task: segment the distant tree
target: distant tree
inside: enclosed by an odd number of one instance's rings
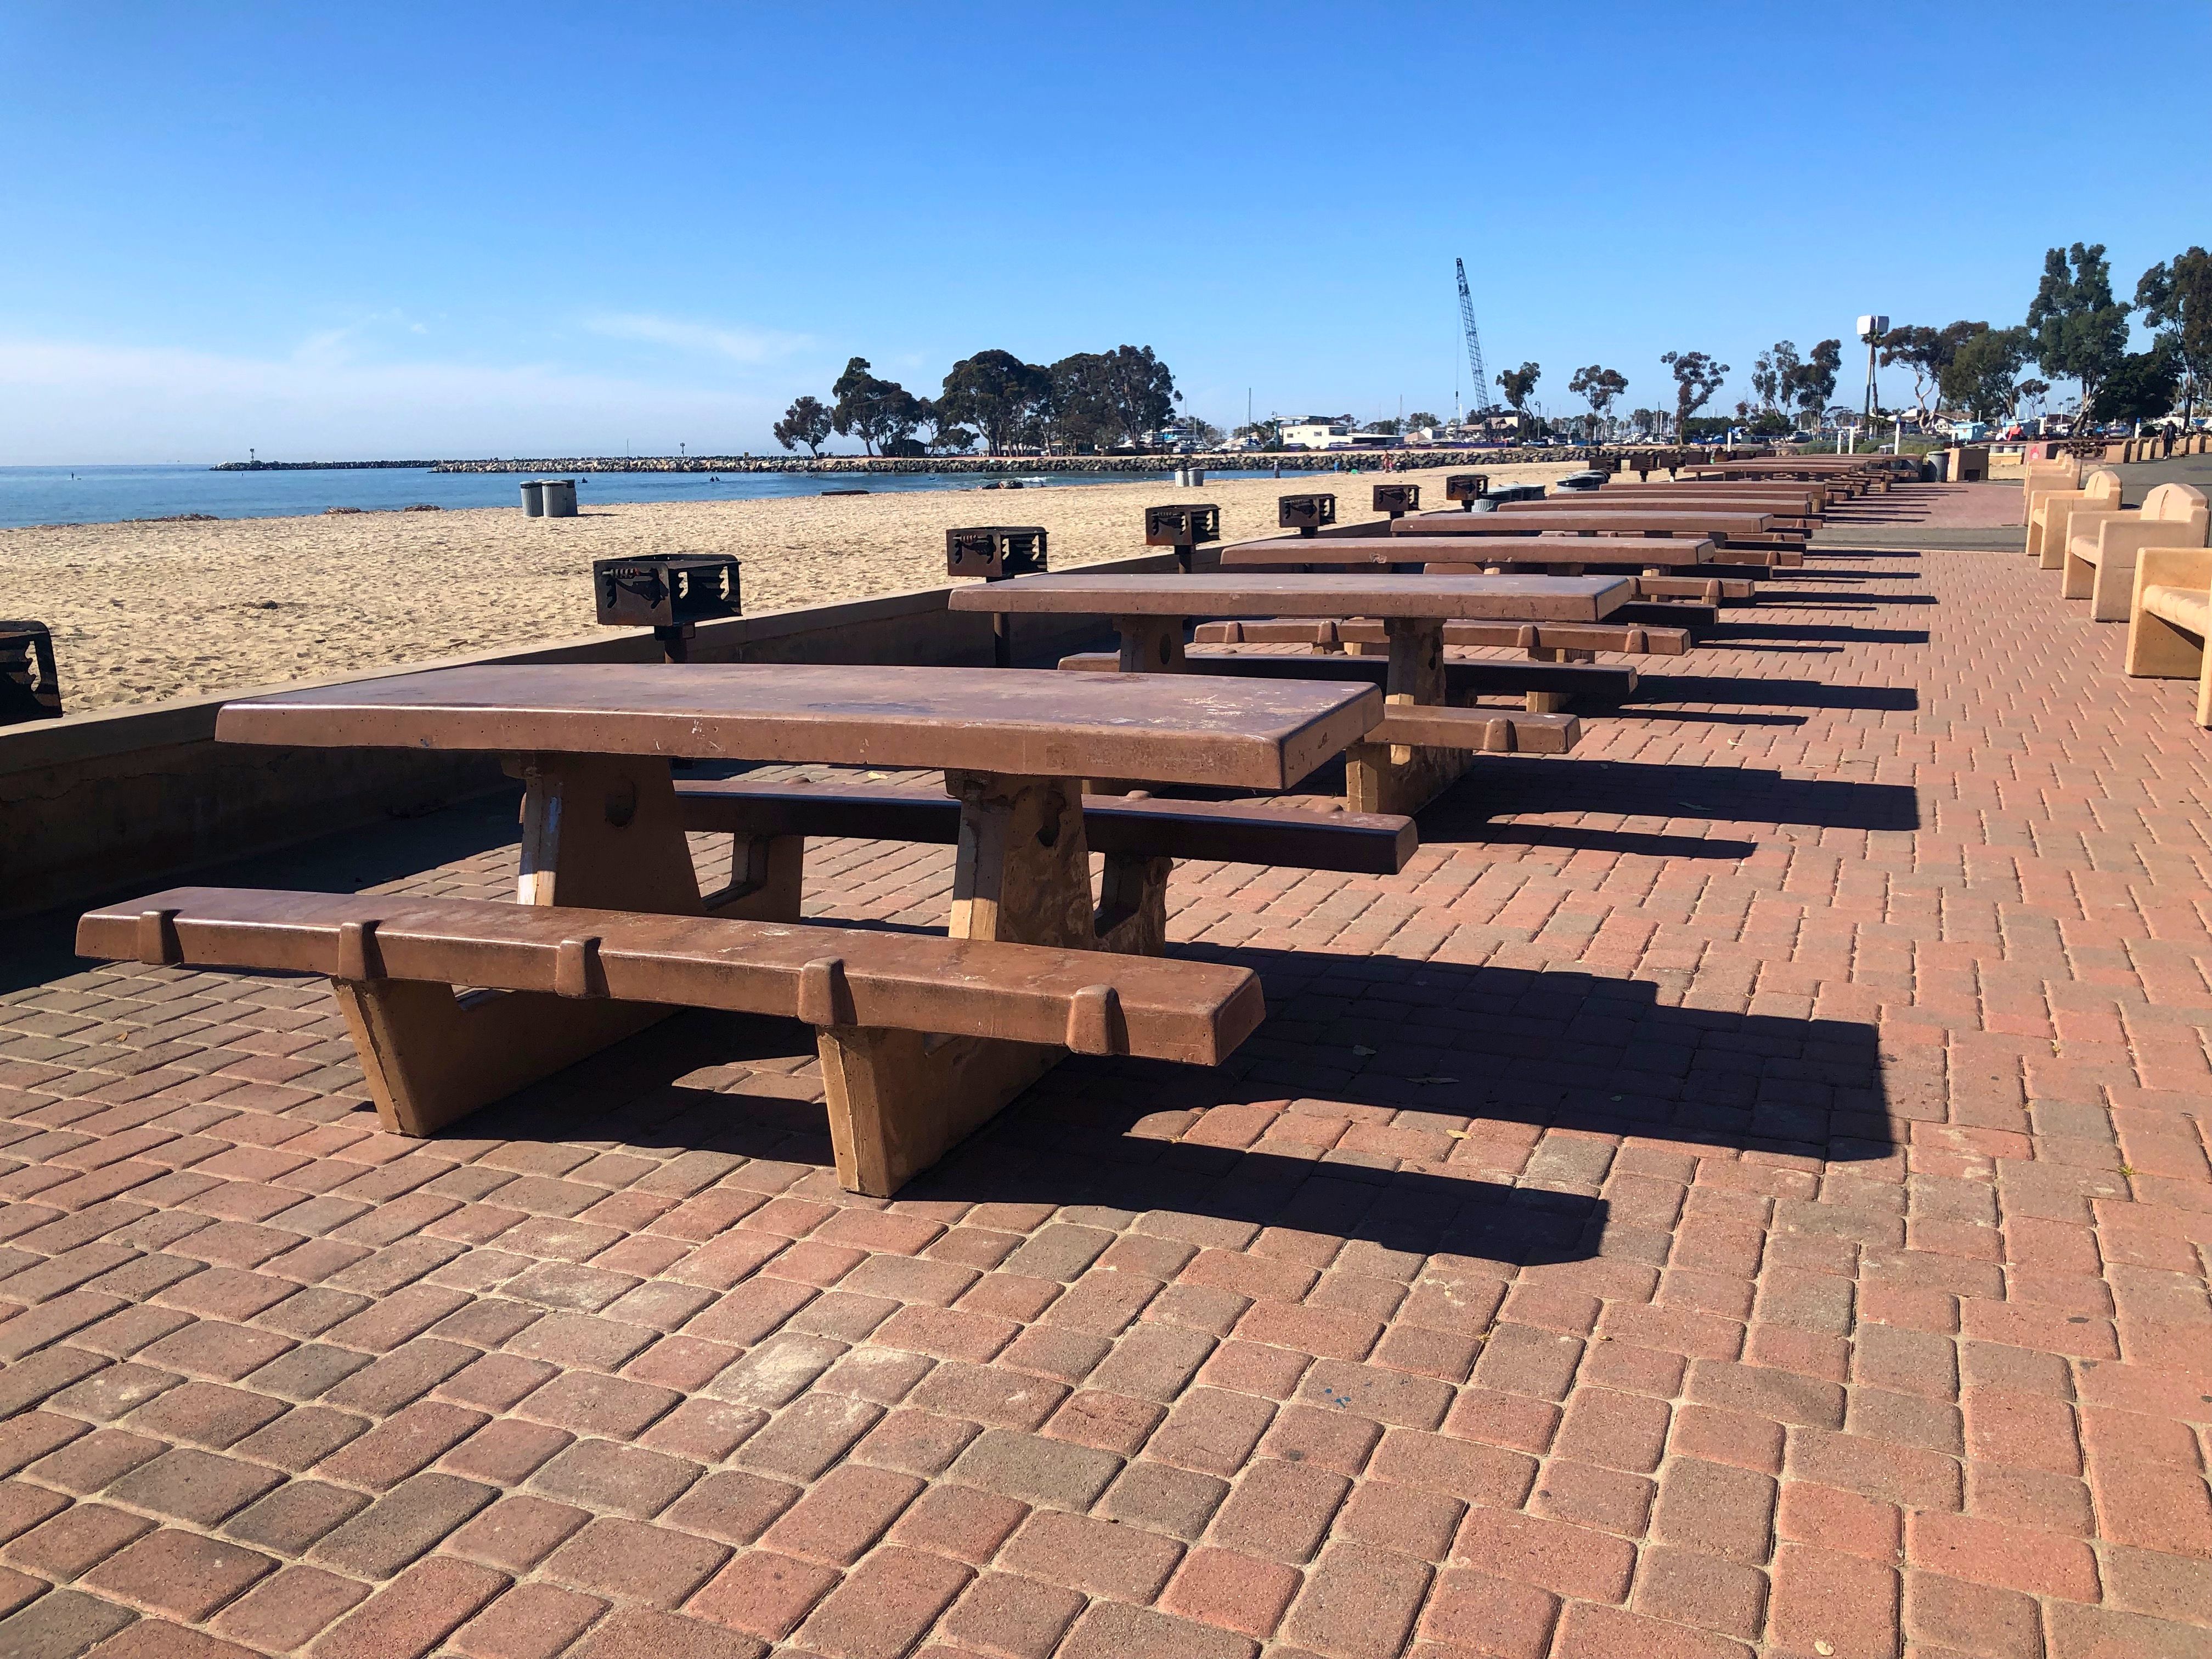
[[[2025,324],[2034,337],[2034,358],[2047,374],[2079,380],[2085,410],[2094,405],[2098,385],[2124,356],[2128,335],[2128,307],[2114,302],[2105,246],[2076,243],[2069,249],[2051,248],[2046,252],[2045,269],[2037,294],[2027,312]]]
[[[956,362],[945,377],[939,405],[946,421],[968,423],[981,434],[990,454],[1002,454],[1017,428],[1052,394],[1052,373],[1042,366],[1026,363],[1010,352],[992,348]]]
[[[1368,422],[1362,429],[1368,433],[1383,435],[1396,435],[1400,429],[1400,421],[1395,417],[1387,417]]]
[[[1180,429],[1182,441],[1201,450],[1211,451],[1219,447],[1225,435],[1223,429],[1195,416],[1186,416],[1182,422]]]
[[[2101,380],[2092,408],[2092,417],[2099,422],[2136,422],[2160,420],[2172,410],[2183,372],[2178,353],[2161,337],[2148,351],[2122,355]]]
[[[1540,377],[1540,365],[1531,362],[1525,362],[1517,368],[1501,372],[1496,378],[1496,384],[1503,390],[1507,404],[1518,414],[1526,414],[1528,402]]]
[[[1417,411],[1407,417],[1407,423],[1409,429],[1437,428],[1445,423],[1434,412]]]
[[[940,422],[927,441],[927,447],[940,453],[964,453],[972,450],[978,439],[978,434],[971,429],[955,424],[945,424]]]
[[[2139,281],[2135,302],[2147,322],[2168,343],[2183,373],[2182,404],[2185,421],[2193,420],[2196,405],[2212,378],[2212,256],[2201,247],[2192,246],[2170,262],[2153,266]]]
[[[1279,445],[1281,422],[1277,419],[1271,418],[1258,421],[1236,428],[1232,435],[1263,447],[1271,447]]]
[[[1924,326],[1903,326],[1887,331],[1878,341],[1881,364],[1904,363],[1914,377],[1915,408],[1924,417],[1930,407],[1930,392],[1940,394],[1944,377],[1966,341],[1990,330],[1988,323],[1958,320],[1940,329]]]
[[[1167,425],[1175,415],[1174,405],[1183,399],[1176,388],[1172,374],[1149,345],[1140,348],[1123,344],[1107,356],[1109,363],[1108,380],[1115,415],[1129,441],[1135,443]]]
[[[2009,418],[2018,400],[2014,380],[2026,362],[2033,342],[2025,329],[1984,329],[1961,342],[1942,373],[1939,389],[1948,406],[1966,410],[1978,419],[1992,422]]]
[[[1569,392],[1583,398],[1589,409],[1588,432],[1592,436],[1606,418],[1610,406],[1626,390],[1629,383],[1620,373],[1594,363],[1577,369],[1569,381]]]
[[[821,444],[830,436],[833,428],[833,412],[817,398],[810,394],[798,397],[787,409],[783,418],[772,427],[772,434],[787,452],[803,441],[809,448],[811,455],[818,456]]]
[[[1632,428],[1639,433],[1650,435],[1656,433],[1662,418],[1660,412],[1650,409],[1639,407],[1632,410],[1630,419]]]
[[[842,435],[860,435],[868,453],[878,453],[884,444],[909,439],[915,429],[930,418],[930,405],[896,383],[873,376],[869,361],[857,356],[851,359],[831,388],[836,401],[831,413],[834,429]]]
[[[1686,435],[1691,418],[1717,392],[1730,368],[1702,352],[1670,352],[1663,354],[1660,361],[1671,370],[1676,386],[1675,431]]]
[[[1125,443],[1134,444],[1167,425],[1182,395],[1175,390],[1171,374],[1149,346],[1139,349],[1125,344],[1109,353],[1077,353],[1050,367],[1052,430],[1056,439],[1072,447],[1109,448]]]
[[[1821,412],[1835,392],[1842,360],[1842,343],[1838,337],[1819,341],[1804,361],[1790,366],[1777,395],[1783,403],[1797,406],[1803,418],[1816,430],[1820,423]]]
[[[1786,340],[1777,343],[1756,359],[1750,378],[1752,387],[1764,408],[1777,409],[1789,401],[1788,390],[1801,363],[1794,342]]]
[[[2051,389],[2051,383],[2039,378],[2032,378],[2021,381],[2014,389],[2021,402],[2033,404],[2040,412]]]

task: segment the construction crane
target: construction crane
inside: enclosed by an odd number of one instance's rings
[[[1463,260],[1455,258],[1460,311],[1470,368],[1474,379],[1474,410],[1488,411],[1494,407],[1490,393],[1477,326]]]

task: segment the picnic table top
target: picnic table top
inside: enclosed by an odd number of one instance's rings
[[[1219,550],[1222,565],[1240,569],[1296,563],[1352,566],[1390,565],[1431,561],[1449,563],[1455,553],[1469,562],[1550,564],[1559,563],[1611,563],[1629,564],[1703,562],[1711,560],[1714,545],[1709,538],[1674,538],[1662,546],[1638,539],[1617,550],[1586,537],[1540,535],[1508,538],[1425,536],[1416,544],[1379,533],[1367,537],[1278,538],[1228,544]],[[1489,585],[1528,578],[1475,577]]]
[[[1492,513],[1439,515],[1399,519],[1393,525],[1393,534],[1424,536],[1461,534],[1488,535],[1527,533],[1518,526],[1538,518],[1548,526],[1562,530],[1632,532],[1642,531],[1705,535],[1748,534],[1769,529],[1770,514],[1760,512],[1735,512],[1712,508],[1686,507],[1680,512],[1625,507],[1607,510],[1587,507],[1577,503],[1558,508],[1534,501],[1521,507],[1542,509],[1533,512],[1503,504]]]
[[[1525,575],[1439,577],[1357,573],[1262,574],[1240,571],[1234,574],[1151,574],[1082,572],[1034,575],[953,590],[952,610],[1030,613],[1242,617],[1364,615],[1385,617],[1516,620],[1597,620],[1633,598],[1633,584],[1623,578]],[[1331,544],[1316,537],[1279,544],[1304,549]]]
[[[760,664],[574,664],[437,670],[240,699],[220,709],[219,740],[312,747],[380,747],[497,752],[594,753],[951,769],[1044,776],[1096,776],[1277,789],[1289,787],[1380,721],[1383,700],[1372,686],[1195,676],[1098,675],[1003,669]]]

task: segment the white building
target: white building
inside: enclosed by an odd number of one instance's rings
[[[1285,447],[1315,451],[1388,447],[1395,441],[1382,434],[1362,433],[1341,420],[1333,420],[1328,417],[1310,416],[1300,421],[1284,421],[1280,427],[1280,441]]]

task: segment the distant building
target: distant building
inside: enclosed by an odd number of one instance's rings
[[[1385,434],[1362,432],[1343,420],[1310,415],[1302,420],[1282,422],[1279,434],[1284,447],[1317,451],[1393,447],[1397,440]]]

